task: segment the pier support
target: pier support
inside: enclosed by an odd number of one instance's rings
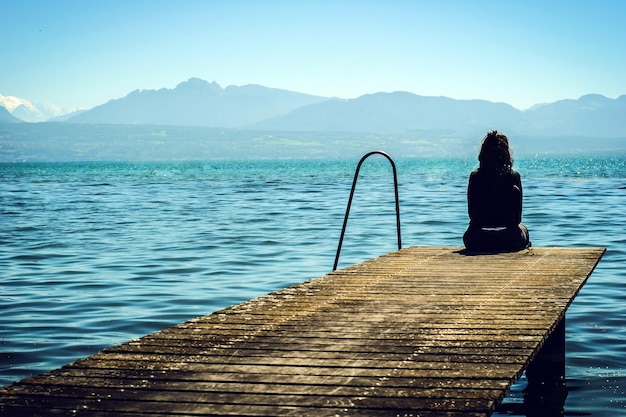
[[[528,384],[524,394],[524,401],[527,417],[546,416],[555,417],[564,415],[564,405],[567,395],[567,389],[565,385],[565,318],[564,316],[547,339],[539,352],[527,368],[526,373]]]

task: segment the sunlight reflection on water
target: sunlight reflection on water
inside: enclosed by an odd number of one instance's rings
[[[0,194],[3,225],[0,231],[0,310],[3,316],[0,331],[0,384],[6,384],[27,375],[54,368],[107,347],[331,271],[356,161],[266,161],[262,162],[207,162],[120,164],[1,164]],[[626,158],[576,158],[521,159],[517,164],[523,176],[525,197],[524,222],[529,227],[534,246],[608,246],[606,255],[569,310],[567,318],[567,385],[571,389],[565,407],[567,413],[600,416],[626,415],[624,403],[626,334],[626,221],[623,210],[626,205]],[[469,160],[397,160],[400,186],[403,245],[462,245],[461,236],[467,224],[465,190],[467,177],[476,164]],[[340,258],[340,268],[396,249],[393,191],[390,169],[383,161],[372,161],[363,167]],[[517,402],[524,385],[523,379],[514,386],[507,402]]]

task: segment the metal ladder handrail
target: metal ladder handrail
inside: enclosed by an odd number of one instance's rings
[[[394,180],[395,204],[397,233],[398,251],[402,248],[401,239],[400,212],[399,205],[397,172],[395,163],[389,154],[380,150],[375,150],[364,155],[359,162],[356,169],[352,185],[352,187],[345,215],[341,233],[336,254],[333,270],[334,272],[337,268],[342,244],[347,224],[352,201],[354,194],[359,172],[362,164],[368,157],[375,154],[379,154],[385,157],[390,163],[392,167]]]

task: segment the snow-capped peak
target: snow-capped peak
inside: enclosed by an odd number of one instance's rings
[[[32,111],[37,111],[36,107],[28,100],[12,96],[4,96],[0,93],[0,105],[6,108],[9,112],[13,112],[18,106],[23,105],[27,108]]]
[[[4,107],[14,116],[22,120],[29,122],[41,122],[67,113],[54,104],[47,103],[35,105],[26,99],[13,96],[5,96],[0,93],[0,105]]]

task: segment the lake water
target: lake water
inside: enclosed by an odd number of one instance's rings
[[[0,164],[0,386],[60,366],[103,349],[213,311],[329,272],[332,268],[356,161],[285,160],[152,163],[44,163]],[[516,160],[524,185],[524,222],[529,228],[534,246],[605,246],[609,250],[567,313],[567,388],[566,415],[626,416],[626,156],[543,156]],[[399,177],[403,245],[462,245],[461,236],[467,225],[465,192],[467,177],[476,164],[474,159],[396,159]],[[373,156],[363,165],[339,263],[340,267],[396,250],[392,173],[385,158]],[[521,401],[524,377],[513,388],[506,402],[513,405]]]

